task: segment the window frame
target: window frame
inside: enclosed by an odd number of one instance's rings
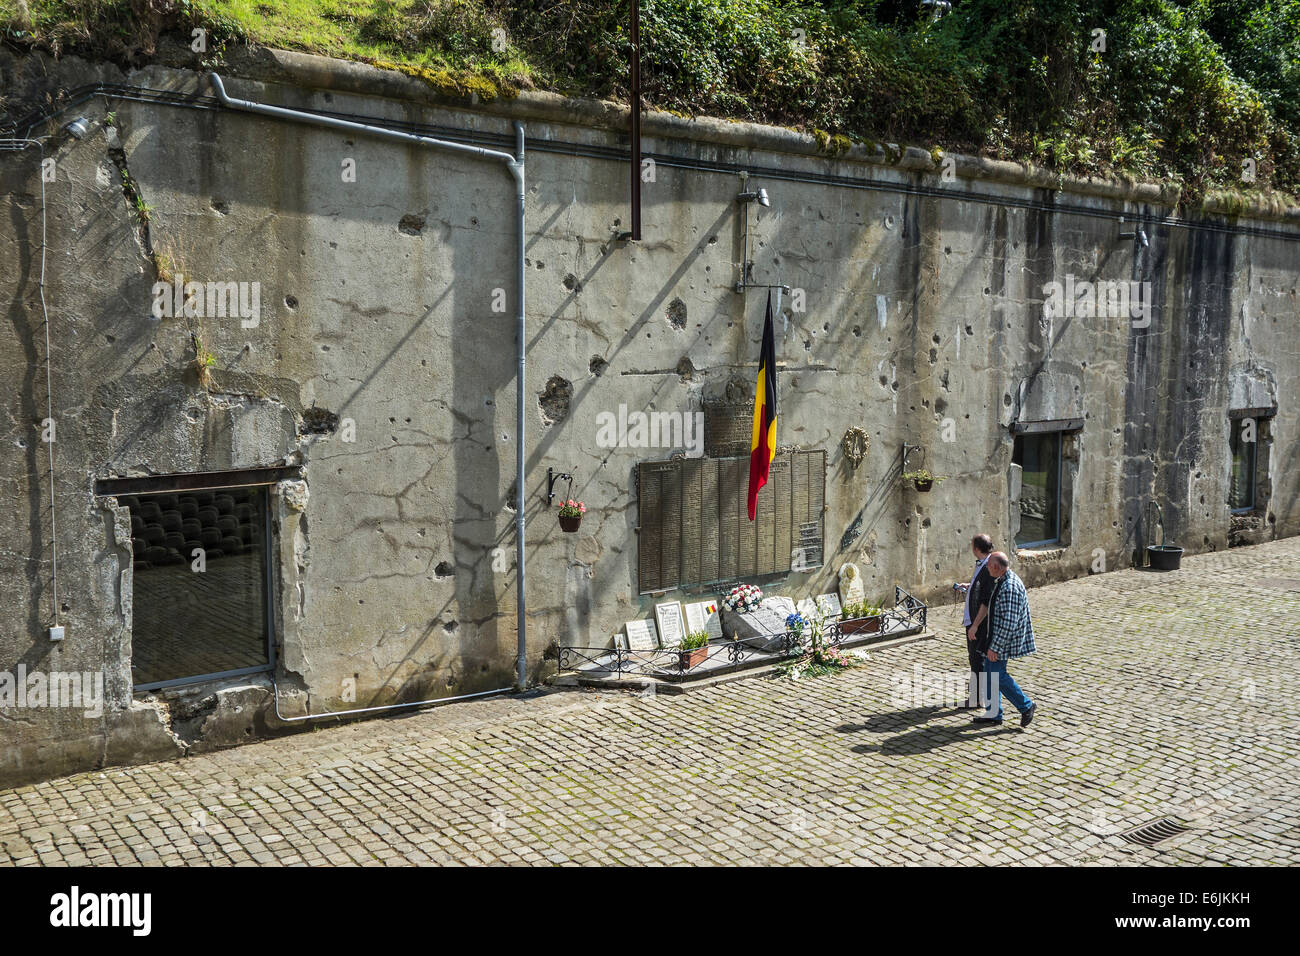
[[[1229,446],[1229,513],[1233,515],[1251,514],[1256,511],[1258,504],[1257,484],[1258,480],[1258,453],[1260,418],[1251,416],[1241,416],[1230,419]],[[1232,476],[1237,455],[1245,445],[1250,445],[1249,468],[1246,484],[1249,494],[1249,504],[1235,508],[1231,506]],[[1255,421],[1256,433],[1256,441],[1252,442],[1241,441],[1240,435],[1243,422],[1251,418]]]
[[[1056,443],[1055,466],[1055,484],[1053,525],[1056,537],[1022,543],[1016,539],[1014,543],[1017,550],[1031,550],[1061,545],[1061,511],[1064,437],[1068,431],[1063,429],[1023,429],[1014,432],[1013,439],[1022,441],[1028,438],[1040,439],[1049,434],[1055,436]],[[1022,471],[1021,495],[1023,499],[1023,466]],[[1015,461],[1015,444],[1013,440],[1013,464]]]
[[[264,625],[267,662],[263,664],[131,685],[133,693],[149,692],[225,679],[273,672],[277,666],[275,616],[275,597],[274,535],[272,527],[272,485],[285,478],[300,477],[300,470],[292,468],[267,468],[229,472],[180,474],[123,479],[104,479],[96,482],[96,494],[102,496],[131,495],[141,497],[157,494],[173,494],[199,490],[210,491],[261,489],[265,520],[263,526],[265,617]],[[134,566],[131,584],[134,592]]]

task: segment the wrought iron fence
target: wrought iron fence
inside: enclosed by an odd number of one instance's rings
[[[605,678],[648,677],[673,681],[703,678],[798,657],[811,651],[811,637],[808,633],[788,631],[717,641],[693,650],[673,648],[634,649],[623,646],[609,647],[561,646],[558,650],[558,670]],[[822,639],[829,646],[839,648],[862,645],[920,632],[925,629],[928,605],[896,586],[896,605],[871,618],[856,620],[879,623],[846,630],[839,621],[827,623]]]

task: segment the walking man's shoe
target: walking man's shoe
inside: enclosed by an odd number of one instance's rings
[[[1032,720],[1036,711],[1036,703],[1031,703],[1027,710],[1021,715],[1021,726],[1024,727],[1028,725]]]
[[[973,718],[972,722],[973,724],[997,726],[1003,724],[1003,718],[999,716],[994,718],[984,717],[979,717]]]

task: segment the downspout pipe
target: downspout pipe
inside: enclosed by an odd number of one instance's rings
[[[516,319],[517,385],[516,420],[516,493],[515,500],[517,607],[517,638],[516,689],[523,692],[527,685],[525,569],[525,437],[526,407],[525,353],[526,345],[525,325],[526,251],[525,218],[525,140],[523,123],[515,121],[515,154],[391,129],[371,124],[358,122],[231,97],[217,72],[209,72],[206,77],[222,107],[285,120],[368,134],[397,142],[414,143],[432,148],[504,163],[516,183],[518,309]]]
[[[516,157],[508,167],[516,180],[517,200],[517,262],[518,308],[516,319],[517,384],[516,423],[516,573],[517,595],[517,641],[516,686],[521,693],[527,685],[525,571],[525,434],[526,412],[525,387],[526,382],[525,355],[526,348],[525,307],[526,274],[525,265],[526,242],[525,233],[525,140],[523,123],[516,121],[514,125],[516,138]]]

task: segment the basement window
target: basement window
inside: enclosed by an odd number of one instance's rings
[[[1038,548],[1059,543],[1061,536],[1060,531],[1062,443],[1062,431],[1017,434],[1014,439],[1013,462],[1021,467],[1020,528],[1016,536],[1016,548]]]
[[[270,485],[285,469],[261,469],[248,472],[99,481],[98,494],[113,494],[130,513],[133,557],[133,621],[131,662],[134,690],[143,691],[268,671],[274,666],[270,507]],[[224,479],[247,483],[204,486],[204,480]]]

